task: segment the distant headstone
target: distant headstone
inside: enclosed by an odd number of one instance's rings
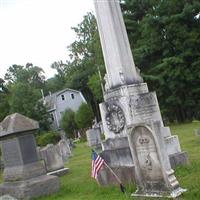
[[[23,199],[28,199],[38,197],[44,195],[50,194],[58,191],[60,187],[60,182],[58,178],[54,176],[47,176],[45,168],[43,164],[39,161],[36,150],[36,144],[35,139],[33,134],[39,127],[38,122],[35,121],[20,114],[16,113],[6,117],[0,124],[0,138],[2,141],[2,153],[5,167],[3,172],[4,180],[3,184],[0,185],[0,195],[9,194],[16,198]]]
[[[194,129],[194,135],[196,136],[200,136],[200,129]]]
[[[44,160],[44,161],[48,174],[55,175],[63,175],[68,172],[68,168],[65,168],[64,165],[63,159],[61,153],[60,155],[60,150],[57,146],[52,144],[48,144],[46,147],[40,148],[39,152],[40,156],[41,159]]]
[[[68,159],[72,154],[68,141],[64,139],[62,139],[58,142],[57,146],[60,152],[60,154],[62,157],[64,163],[68,161]]]
[[[17,199],[9,195],[4,195],[0,197],[0,200],[17,200]]]
[[[134,163],[135,163],[135,179],[137,187],[137,191],[132,196],[155,197],[165,197],[176,198],[187,190],[181,188],[175,176],[170,164],[168,155],[165,149],[164,141],[160,133],[159,128],[159,124],[155,123],[152,127],[142,124],[137,125],[130,128],[130,132],[128,136],[129,142]]]
[[[96,127],[98,128],[92,128],[87,130],[86,133],[87,138],[88,146],[93,147],[91,146],[96,146],[100,144],[101,144],[101,132],[100,128]]]

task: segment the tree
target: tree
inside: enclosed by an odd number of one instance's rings
[[[10,84],[14,84],[18,82],[29,84],[33,87],[36,88],[43,88],[44,84],[45,77],[43,73],[44,73],[43,69],[39,67],[35,66],[32,65],[34,64],[29,63],[28,62],[24,68],[24,66],[13,64],[15,65],[10,66],[5,75],[5,77],[4,79]]]
[[[43,70],[37,66],[33,66],[31,63],[27,63],[25,67],[20,65],[12,65],[7,71],[6,76],[5,74],[5,79],[7,82],[7,88],[9,88],[9,94],[6,98],[9,110],[9,111],[5,113],[12,113],[17,112],[34,119],[38,121],[39,121],[40,127],[41,129],[45,130],[49,129],[48,115],[44,106],[41,100],[41,89],[44,89],[44,82],[45,78],[43,74]],[[4,107],[4,112],[6,111]],[[0,102],[0,106],[2,105]]]
[[[4,86],[5,81],[4,80],[0,78],[0,112],[1,110],[0,115],[0,121],[1,121],[8,115],[9,111],[9,104],[8,102],[9,92],[5,85]]]
[[[199,95],[200,89],[198,85],[200,85],[200,70],[199,66],[200,60],[200,31],[199,33],[200,25],[199,11],[200,9],[200,2],[195,0],[188,1],[186,0],[181,1],[177,0],[161,0],[157,1],[151,0],[147,1],[129,0],[124,0],[122,3],[122,8],[128,33],[132,48],[136,65],[140,67],[145,80],[148,82],[150,89],[156,90],[163,114],[171,120],[177,120],[179,121],[190,120],[194,118],[200,118],[199,111],[200,107],[198,95]]]
[[[76,89],[81,91],[91,105],[94,112],[99,120],[99,112],[97,106],[98,103],[96,98],[94,92],[88,84],[89,80],[97,71],[98,67],[104,65],[102,53],[101,49],[99,36],[98,32],[95,18],[92,13],[88,13],[84,17],[83,21],[75,27],[71,28],[76,32],[76,39],[68,48],[70,52],[70,56],[71,60],[67,63],[66,82],[66,86]],[[105,74],[105,69],[103,69],[101,74]],[[100,90],[101,90],[100,85],[98,85]]]
[[[79,108],[75,115],[75,122],[76,122],[79,129],[85,129],[91,127],[92,123],[94,117],[93,112],[91,108],[88,104],[84,103],[79,107]]]
[[[19,113],[36,120],[39,121],[40,127],[40,128],[44,130],[48,130],[49,129],[49,125],[47,112],[45,107],[42,102],[38,100],[41,98],[40,90],[32,88],[33,87],[28,84],[22,83],[17,83],[13,85],[12,84],[11,90],[10,88],[11,94],[9,100],[10,109],[9,112],[12,113],[18,112]]]
[[[68,137],[74,136],[75,133],[77,129],[77,125],[75,121],[75,114],[71,109],[67,109],[63,114],[61,120],[61,127],[66,133]]]

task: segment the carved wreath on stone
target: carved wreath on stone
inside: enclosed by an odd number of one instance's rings
[[[124,129],[125,123],[125,117],[123,111],[120,106],[119,106],[115,104],[110,104],[112,105],[107,105],[107,106],[106,123],[109,130],[117,134]]]

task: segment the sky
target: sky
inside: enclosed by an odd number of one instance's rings
[[[9,66],[13,64],[25,65],[27,63],[33,63],[33,65],[41,67],[45,72],[46,77],[50,78],[57,72],[49,67],[55,61],[61,60],[66,61],[68,58],[67,46],[75,40],[75,34],[71,27],[77,26],[77,24],[81,22],[85,14],[90,11],[94,12],[93,0],[0,0],[0,78],[3,78],[4,75]]]

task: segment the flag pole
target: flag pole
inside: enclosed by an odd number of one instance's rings
[[[105,165],[110,171],[114,176],[119,184],[120,184],[120,188],[121,190],[125,195],[127,199],[129,199],[127,194],[125,190],[125,188],[122,184],[122,182],[119,178],[115,173],[111,167],[105,162],[105,159],[104,162]],[[92,148],[92,152],[93,150],[98,156],[98,153],[94,150]]]

